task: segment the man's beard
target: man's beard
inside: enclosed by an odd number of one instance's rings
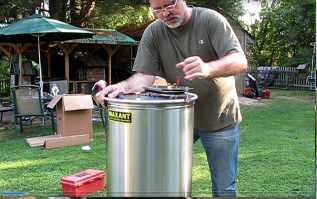
[[[170,28],[177,28],[181,26],[183,22],[183,18],[180,16],[175,16],[176,19],[175,22],[171,23],[167,23],[165,22],[166,25]]]

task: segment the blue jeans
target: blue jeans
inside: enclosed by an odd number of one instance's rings
[[[199,130],[195,130],[194,138],[194,142],[200,138],[205,150],[207,155],[208,163],[211,175],[212,187],[212,192],[214,197],[236,197],[236,185],[238,161],[238,151],[240,139],[240,126],[236,125],[235,127],[228,130],[221,131],[215,132],[208,132]]]

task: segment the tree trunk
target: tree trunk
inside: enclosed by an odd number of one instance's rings
[[[66,22],[66,16],[67,0],[49,0],[49,4],[50,16],[55,19]]]
[[[83,27],[87,27],[89,25],[91,14],[92,12],[95,7],[95,0],[70,0],[70,8],[71,24],[77,26]]]
[[[92,11],[94,10],[96,2],[95,0],[87,0],[85,5],[84,8],[84,20],[82,22],[81,27],[87,27],[89,25],[91,18]]]
[[[82,17],[81,14],[82,7],[81,4],[81,0],[70,0],[70,16],[71,20],[70,22],[71,24],[76,26],[80,26],[80,21]]]
[[[33,3],[31,10],[32,9],[31,11],[33,15],[34,14],[36,9],[41,9],[42,0],[35,0]]]
[[[273,66],[275,58],[275,50],[273,49],[271,53],[270,60],[270,61],[269,65]]]

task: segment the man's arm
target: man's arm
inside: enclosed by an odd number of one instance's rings
[[[136,73],[127,79],[123,81],[120,82],[119,85],[123,89],[124,93],[131,93],[140,92],[144,91],[144,87],[150,86],[153,84],[154,80],[154,76],[152,75],[146,75],[148,74],[137,72],[139,73]],[[111,96],[110,94],[107,96],[112,97],[116,97],[117,95],[117,93],[111,93]]]
[[[104,97],[109,96],[107,97],[113,98],[117,97],[120,93],[131,93],[140,92],[144,90],[144,87],[152,85],[154,81],[154,77],[153,75],[149,75],[142,73],[138,72],[140,73],[136,73],[129,78],[116,84],[110,85],[104,88],[96,94],[94,98],[97,102],[98,103],[103,105],[104,103]]]
[[[192,80],[199,78],[203,78],[210,79],[217,77],[224,77],[238,74],[244,71],[246,71],[247,67],[247,60],[243,52],[239,51],[232,51],[220,59],[208,62],[203,62],[200,57],[196,56],[186,58],[183,62],[178,63],[176,66],[182,69],[185,75],[185,79]]]

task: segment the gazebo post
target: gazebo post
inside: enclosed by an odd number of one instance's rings
[[[18,58],[19,62],[19,85],[22,84],[22,75],[23,71],[22,66],[22,54],[19,50],[18,54],[19,60]]]
[[[51,63],[52,59],[50,58],[52,58],[51,54],[51,50],[49,46],[48,48],[47,60],[48,62],[48,77],[51,78],[52,74],[52,70]]]
[[[60,45],[60,48],[63,50],[64,54],[64,62],[65,74],[65,78],[69,83],[70,78],[69,77],[69,56],[72,51],[78,46],[78,44],[68,45],[63,44],[65,45]]]
[[[21,84],[22,80],[22,71],[23,73],[22,64],[22,53],[30,46],[32,45],[30,44],[26,44],[24,45],[20,44],[16,44],[11,46],[16,50],[17,54],[18,52],[19,62],[19,71],[20,69],[19,77],[19,84]]]
[[[113,49],[108,46],[104,46],[105,50],[107,51],[108,57],[108,83],[109,85],[112,84],[111,76],[112,60],[112,56],[119,50],[121,46],[117,46]]]

